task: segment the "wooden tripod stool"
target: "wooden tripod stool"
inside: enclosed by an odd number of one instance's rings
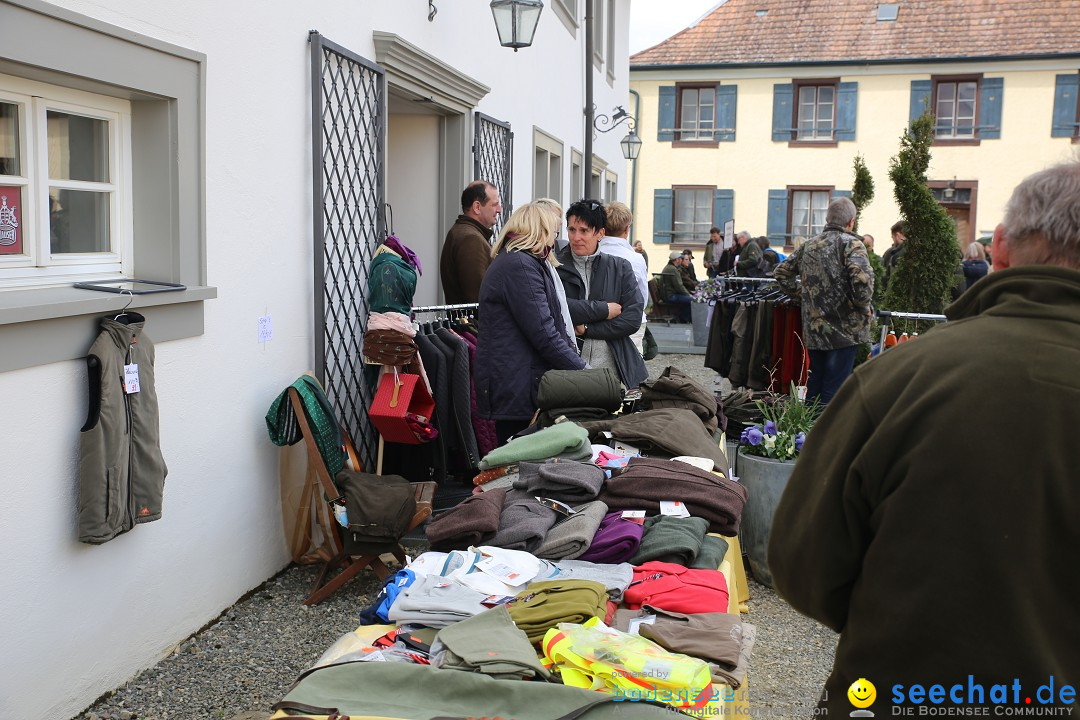
[[[323,565],[304,604],[309,605],[317,604],[328,598],[367,567],[382,581],[391,573],[379,555],[352,556],[346,553],[339,526],[333,518],[330,523],[331,543],[334,556]],[[289,387],[288,396],[307,448],[308,462],[313,466],[318,484],[316,495],[323,494],[328,501],[340,496],[318,449],[299,394],[295,388]],[[433,482],[412,483],[415,493],[416,509],[406,531],[414,530],[432,514],[432,502],[437,484]],[[350,463],[358,471],[364,471],[349,436],[344,435]],[[398,543],[387,549],[403,565],[406,561],[405,549]],[[330,576],[340,566],[340,573]]]

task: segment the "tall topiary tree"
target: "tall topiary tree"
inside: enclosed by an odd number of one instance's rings
[[[926,172],[931,158],[930,147],[934,138],[934,117],[928,109],[901,137],[899,154],[891,159],[889,175],[894,185],[894,194],[906,226],[904,253],[893,270],[884,300],[884,308],[891,311],[940,314],[944,308],[960,261],[960,253],[953,222],[944,209],[934,198],[926,183]]]
[[[864,207],[868,205],[873,199],[875,190],[873,179],[866,166],[862,154],[857,154],[854,159],[854,176],[851,198],[857,210],[855,230],[857,232],[859,217]]]

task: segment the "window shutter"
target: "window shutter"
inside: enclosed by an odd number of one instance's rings
[[[857,101],[858,82],[840,82],[837,88],[836,141],[854,141],[856,137]]]
[[[654,193],[653,228],[653,243],[671,244],[672,238],[673,220],[672,216],[673,206],[673,191],[669,189],[656,189]]]
[[[717,112],[716,127],[719,129],[716,134],[716,139],[721,142],[733,142],[736,138],[735,128],[736,124],[737,85],[723,85],[717,87]]]
[[[933,85],[931,80],[913,80],[911,84],[909,122],[909,126],[916,120],[923,115],[927,108],[931,107],[931,94]]]
[[[768,190],[768,201],[767,234],[770,245],[787,245],[788,226],[788,191],[784,189]]]
[[[1077,110],[1077,94],[1080,87],[1080,73],[1056,75],[1056,84],[1052,123],[1051,137],[1072,137],[1076,134]]]
[[[733,213],[734,189],[717,189],[714,191],[713,214],[713,225],[720,228],[723,232],[724,225],[728,220],[733,219]]]
[[[676,122],[675,116],[676,108],[676,86],[660,86],[659,91],[658,132],[657,141],[673,141],[675,134],[673,129]]]
[[[980,96],[978,126],[978,138],[983,139],[999,139],[1001,135],[1001,119],[1003,96],[1003,77],[994,77],[992,78],[982,78],[980,85]]]
[[[848,190],[832,190],[832,198],[845,197],[852,198],[852,191]]]
[[[773,118],[772,141],[788,141],[792,139],[793,112],[792,108],[793,94],[793,83],[774,84],[773,109]]]

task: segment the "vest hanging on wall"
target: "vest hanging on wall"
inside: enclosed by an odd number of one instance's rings
[[[158,404],[154,369],[155,351],[152,341],[144,333],[145,317],[133,311],[101,319],[101,331],[87,355],[89,402],[88,417],[80,436],[79,541],[99,544],[133,528],[135,524],[153,521],[161,518],[163,489],[167,470],[160,448]]]

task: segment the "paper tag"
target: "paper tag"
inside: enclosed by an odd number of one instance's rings
[[[678,517],[690,517],[690,514],[685,505],[680,501],[660,501],[660,514]]]
[[[447,582],[445,582],[435,583],[434,588],[442,588],[449,587],[451,583]]]
[[[646,513],[644,510],[627,510],[622,512],[621,517],[640,525],[643,525]]]
[[[509,585],[514,586],[523,584],[529,580],[520,570],[493,557],[488,557],[476,563],[476,568],[497,579]]]
[[[650,615],[634,618],[629,621],[628,626],[628,634],[640,635],[640,624],[654,624],[657,616],[651,613]]]
[[[272,318],[270,314],[258,318],[258,343],[265,343],[271,341],[273,335]]]
[[[628,443],[621,441],[615,441],[613,444],[613,449],[617,452],[625,457],[632,456],[640,456],[640,449]]]
[[[134,363],[124,366],[124,389],[126,394],[134,394],[140,392],[140,385],[138,364]]]

